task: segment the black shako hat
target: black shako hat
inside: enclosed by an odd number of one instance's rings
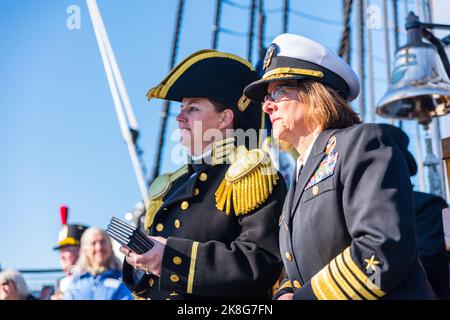
[[[168,100],[181,102],[183,98],[209,98],[217,101],[223,103],[232,110],[237,121],[237,127],[233,129],[241,129],[245,130],[252,129],[258,130],[264,128],[264,114],[262,111],[261,104],[250,100],[243,93],[244,88],[249,84],[259,79],[254,67],[247,60],[235,55],[214,50],[202,50],[192,54],[176,66],[166,77],[162,82],[155,87],[150,89],[147,94],[148,99],[157,98]]]
[[[52,249],[58,250],[66,246],[80,246],[80,241],[83,233],[88,227],[84,225],[76,224],[67,224],[68,212],[68,206],[60,206],[60,213],[62,226],[58,234],[58,240],[57,245]]]

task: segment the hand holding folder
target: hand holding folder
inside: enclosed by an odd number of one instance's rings
[[[153,248],[154,242],[148,237],[142,231],[127,223],[115,217],[112,217],[110,222],[107,227],[106,232],[110,237],[119,242],[122,246],[126,246],[138,254],[143,254]]]

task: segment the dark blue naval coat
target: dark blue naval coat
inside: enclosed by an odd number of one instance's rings
[[[278,223],[287,190],[283,178],[279,174],[279,179],[271,194],[261,206],[245,215],[236,216],[233,211],[228,215],[216,207],[215,193],[229,168],[228,164],[204,165],[190,165],[187,173],[178,179],[165,197],[163,205],[157,213],[148,234],[168,238],[164,253],[160,277],[134,270],[125,260],[123,268],[123,280],[137,297],[153,299],[190,299],[247,298],[270,299],[272,295],[271,288],[279,276],[283,264],[279,255]]]
[[[435,297],[418,257],[416,246],[413,197],[407,165],[400,151],[391,139],[376,124],[362,124],[343,129],[325,130],[319,134],[297,182],[293,183],[287,195],[280,222],[280,249],[287,276],[282,283],[275,299],[285,292],[294,292],[293,299],[429,299]]]
[[[419,256],[431,285],[439,299],[444,300],[449,300],[449,270],[450,252],[446,252],[443,225],[442,210],[448,207],[447,202],[442,198],[433,194],[418,192],[414,192],[414,197],[416,217],[416,223],[417,241]]]

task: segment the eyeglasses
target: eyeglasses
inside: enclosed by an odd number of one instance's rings
[[[287,88],[294,89],[298,89],[298,87],[294,85],[289,85],[285,84],[287,85],[279,85],[275,87],[274,88],[270,94],[265,95],[264,100],[264,102],[268,101],[277,102],[281,101],[282,98],[288,94],[288,92],[284,89]]]

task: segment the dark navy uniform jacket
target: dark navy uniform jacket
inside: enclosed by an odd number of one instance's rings
[[[362,124],[343,129],[325,130],[319,134],[297,182],[293,183],[288,193],[280,220],[280,249],[287,276],[275,297],[287,292],[293,292],[296,299],[433,299],[434,295],[418,257],[415,234],[415,222],[413,198],[408,169],[402,154],[389,136],[383,133],[379,126],[372,124]]]
[[[228,215],[224,212],[216,208],[215,193],[224,177],[229,165],[221,164],[213,166],[204,164],[189,166],[189,172],[178,179],[164,199],[164,203],[157,213],[148,234],[168,238],[164,253],[160,278],[134,270],[128,263],[124,262],[123,278],[128,287],[139,297],[154,299],[203,299],[248,297],[271,299],[271,286],[276,282],[282,267],[282,262],[279,254],[278,223],[287,189],[281,175],[271,194],[262,205],[248,214],[236,216],[233,211]]]
[[[414,197],[416,217],[417,242],[420,259],[424,267],[431,285],[439,298],[445,300],[449,299],[449,262],[450,252],[446,252],[442,215],[442,209],[449,207],[444,199],[433,194],[418,192],[414,192]]]

